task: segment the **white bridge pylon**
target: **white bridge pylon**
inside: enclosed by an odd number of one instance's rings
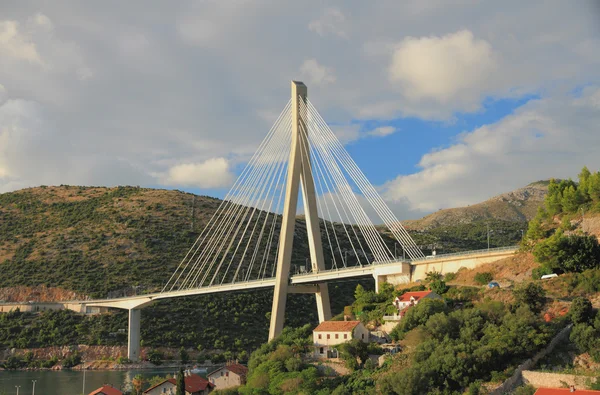
[[[321,283],[311,286],[289,285],[291,266],[314,272],[334,270],[398,261],[394,254],[394,243],[398,243],[410,259],[423,258],[423,254],[375,189],[367,179],[307,97],[307,87],[301,82],[291,81],[292,97],[259,147],[193,245],[170,278],[161,292],[166,293],[275,278],[275,285],[269,339],[278,335],[283,329],[287,294],[300,292],[315,293],[320,322],[331,317],[327,284]],[[303,237],[307,237],[310,257],[301,256],[292,246]],[[298,217],[298,192],[302,193],[302,208],[305,220],[305,229]],[[383,233],[375,227],[374,222],[385,228]]]

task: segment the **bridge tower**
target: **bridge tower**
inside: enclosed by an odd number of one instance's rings
[[[312,269],[313,273],[325,269],[324,259],[319,220],[318,215],[315,189],[310,158],[310,145],[307,138],[305,117],[300,110],[300,102],[307,102],[307,88],[304,83],[297,81],[291,81],[292,138],[288,167],[286,190],[281,228],[279,240],[279,254],[277,258],[276,276],[269,334],[269,341],[280,334],[284,325],[287,293],[306,292],[314,293],[316,297],[319,323],[331,318],[330,301],[327,283],[321,283],[314,287],[304,291],[289,289],[289,278],[299,189],[302,191]]]

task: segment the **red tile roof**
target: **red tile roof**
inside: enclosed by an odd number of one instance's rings
[[[221,370],[226,368],[228,370],[242,377],[246,377],[248,370],[249,369],[245,366],[237,363],[231,363],[213,371],[208,374],[207,377]]]
[[[569,388],[538,388],[534,395],[563,395],[572,393]],[[576,389],[572,394],[581,395],[599,395],[600,391],[590,390]]]
[[[107,395],[123,395],[123,392],[115,388],[110,385],[104,385],[104,386],[90,393],[89,395],[98,395],[102,394]]]
[[[412,296],[417,301],[433,292],[431,291],[417,291],[415,292],[409,292],[405,293],[399,297],[398,298],[400,301],[405,302],[410,302]]]
[[[324,321],[317,326],[314,330],[316,332],[345,332],[352,331],[361,321]]]
[[[192,393],[201,391],[207,388],[213,388],[214,384],[210,383],[205,379],[198,375],[194,374],[190,374],[189,376],[185,376],[185,387],[186,391]],[[147,393],[153,389],[167,382],[168,382],[176,386],[177,382],[175,378],[170,378],[159,383],[145,390],[144,393]]]

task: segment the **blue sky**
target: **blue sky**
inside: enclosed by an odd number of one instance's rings
[[[279,2],[262,0],[184,1],[173,3],[147,1],[80,3],[59,0],[51,3],[17,2],[0,4],[0,193],[42,184],[131,185],[180,189],[221,197],[244,166],[289,98],[289,80],[302,80],[308,85],[310,98],[366,174],[400,218],[415,218],[438,209],[475,203],[540,179],[575,176],[583,165],[600,170],[600,135],[597,131],[600,118],[600,4],[592,0],[572,4],[561,1],[507,1],[500,3],[474,0],[334,1]]]

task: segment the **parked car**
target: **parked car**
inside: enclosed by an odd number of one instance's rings
[[[498,282],[493,281],[488,283],[488,288],[492,289],[493,288],[500,288],[500,284],[499,286]]]
[[[557,277],[559,276],[555,273],[551,273],[553,274],[549,274],[543,275],[542,274],[541,279],[548,279]]]

